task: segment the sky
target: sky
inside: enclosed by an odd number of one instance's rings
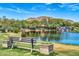
[[[13,18],[23,20],[21,19],[26,19],[32,17],[47,16],[55,18],[62,18],[67,20],[67,19],[75,21],[79,21],[79,3],[0,3],[0,17],[5,16],[9,18]]]

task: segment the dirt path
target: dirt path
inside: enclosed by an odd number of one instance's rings
[[[54,44],[55,50],[60,51],[65,51],[74,50],[79,51],[79,46],[68,45],[62,44]]]

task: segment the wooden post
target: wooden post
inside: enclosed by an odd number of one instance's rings
[[[33,45],[34,41],[33,43],[33,37],[31,40],[31,54],[33,52],[34,44]]]
[[[8,48],[11,48],[12,50],[13,46],[13,40],[11,39],[8,40],[10,41],[7,41]]]
[[[20,32],[20,36],[19,41],[21,41],[21,38],[22,32]]]

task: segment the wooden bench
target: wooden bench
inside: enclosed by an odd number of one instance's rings
[[[21,42],[30,43],[31,45],[31,53],[34,49],[35,51],[34,46],[36,45],[34,45],[36,42],[37,41],[33,38],[29,38],[23,37],[19,38],[21,37],[9,37],[8,41],[4,41],[2,45],[4,47],[9,48],[13,48],[13,43],[16,42]],[[49,53],[53,52],[53,44],[41,44],[38,50],[36,51],[40,51],[38,52],[45,54],[51,54]]]

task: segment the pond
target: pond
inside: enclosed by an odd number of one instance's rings
[[[46,33],[48,34],[44,33],[39,34],[31,33],[28,35],[27,36],[31,37],[35,37],[37,41],[45,41],[59,43],[68,44],[79,45],[79,33],[66,32],[63,32],[59,34],[57,33]]]

